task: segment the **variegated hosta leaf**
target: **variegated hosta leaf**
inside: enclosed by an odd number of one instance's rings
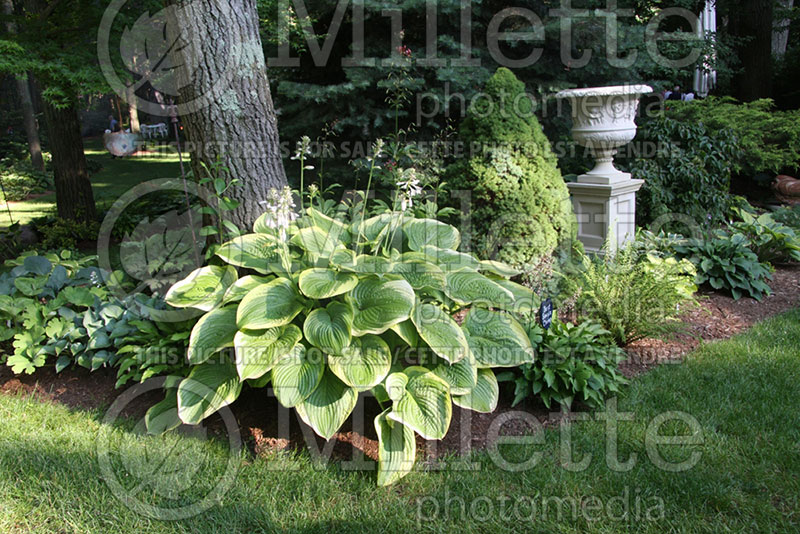
[[[303,326],[303,330],[307,341],[327,354],[339,353],[350,344],[353,315],[352,308],[347,304],[339,302],[332,302],[325,308],[319,308],[314,310],[307,316]]]
[[[530,289],[520,284],[504,279],[498,279],[493,281],[505,289],[512,293],[514,299],[510,306],[496,305],[497,308],[516,313],[529,313],[538,310],[541,303],[540,297]]]
[[[280,266],[281,259],[278,250],[279,244],[277,238],[271,235],[263,233],[254,233],[239,236],[221,245],[215,253],[229,264],[241,267],[249,268],[265,274],[275,271],[275,266]]]
[[[268,283],[261,285],[250,291],[242,300],[238,307],[237,324],[240,329],[258,330],[280,326],[290,323],[298,313],[302,310],[303,306],[299,300],[300,296],[289,279],[278,278]]]
[[[367,255],[363,254],[355,257],[351,263],[343,263],[339,265],[343,270],[351,271],[362,274],[375,274],[379,276],[383,275],[392,271],[393,265],[390,259],[380,256]]]
[[[165,297],[167,303],[177,308],[192,307],[205,311],[209,311],[220,303],[227,288],[236,282],[238,276],[236,270],[233,266],[207,266],[192,271],[187,277],[173,285],[168,291]]]
[[[268,283],[274,279],[274,277],[265,277],[253,275],[246,275],[238,280],[228,288],[223,297],[222,302],[223,305],[233,302],[241,301],[250,291],[263,284]]]
[[[391,327],[391,330],[395,332],[410,348],[417,348],[420,344],[420,339],[415,326],[411,320],[406,320]]]
[[[384,280],[371,277],[361,280],[348,296],[354,307],[353,336],[360,336],[368,333],[377,334],[383,333],[392,326],[409,318],[415,302],[415,295],[412,287],[404,280]]]
[[[334,375],[330,370],[325,370],[317,388],[302,402],[296,406],[297,413],[305,423],[309,425],[317,434],[327,440],[331,438],[349,416],[356,404],[358,396],[356,391],[345,384]]]
[[[403,372],[392,372],[386,379],[384,387],[388,397],[393,401],[399,401],[405,393],[405,388],[409,379],[408,375]]]
[[[478,372],[477,382],[472,391],[465,395],[457,396],[453,396],[453,402],[457,405],[463,408],[483,413],[490,413],[496,408],[499,396],[499,386],[496,377],[491,369],[480,369]]]
[[[391,268],[392,274],[396,274],[402,276],[415,289],[421,289],[426,287],[439,290],[443,290],[445,286],[445,276],[443,271],[436,265],[425,261],[417,260],[410,260],[412,261],[396,262],[392,263]]]
[[[431,368],[432,372],[446,381],[450,387],[450,391],[452,395],[463,395],[468,393],[475,387],[478,374],[478,368],[473,356],[469,352],[468,356],[455,363],[451,364],[445,361],[439,360],[437,364]]]
[[[164,399],[147,410],[145,417],[145,425],[149,434],[158,435],[178,427],[182,423],[178,415],[177,394],[177,388],[171,388],[166,391],[166,395]]]
[[[358,283],[358,277],[353,273],[344,273],[325,268],[313,268],[302,271],[298,279],[300,291],[309,298],[320,299],[330,298],[347,292],[354,288]]]
[[[366,240],[366,242],[373,243],[377,242],[384,236],[393,220],[393,215],[389,213],[384,213],[364,220],[362,223],[355,223],[352,225],[351,232],[354,236],[358,236],[360,230],[362,239]]]
[[[237,329],[236,320],[237,308],[234,304],[213,310],[203,315],[193,327],[190,335],[187,356],[188,363],[196,365],[205,362],[212,356],[224,348],[232,346]]]
[[[330,264],[337,267],[343,268],[346,266],[352,267],[356,265],[356,253],[352,250],[345,248],[337,248],[332,254],[330,258]],[[348,268],[347,270],[353,270],[352,268]]]
[[[310,395],[318,385],[325,369],[324,356],[318,351],[306,351],[304,345],[296,345],[290,354],[280,359],[275,363],[271,372],[273,388],[276,397],[281,404],[288,408],[294,407]]]
[[[502,307],[510,306],[514,300],[512,293],[480,273],[468,271],[446,273],[446,281],[445,294],[461,305],[472,304],[488,307]]]
[[[451,363],[455,363],[465,357],[470,350],[464,333],[452,317],[437,306],[427,303],[417,302],[412,315],[411,319],[421,338],[428,344],[435,354]]]
[[[421,251],[424,247],[429,245],[442,249],[448,249],[453,250],[457,249],[460,242],[460,235],[457,229],[452,226],[434,219],[411,219],[403,225],[403,231],[407,237],[409,249],[416,251]]]
[[[253,227],[253,232],[258,233],[264,233],[273,236],[275,235],[276,231],[274,227],[274,220],[275,216],[271,211],[266,211],[255,220]],[[289,224],[288,232],[290,235],[297,231],[297,224],[293,222]]]
[[[333,238],[346,244],[351,242],[351,236],[347,225],[339,220],[330,217],[310,206],[306,211],[313,225],[321,229],[325,232],[330,234]]]
[[[261,377],[271,370],[275,363],[283,357],[288,355],[300,341],[304,335],[297,326],[290,324],[284,326],[268,329],[262,332],[246,331],[238,331],[234,338],[237,371],[241,380],[256,379]]]
[[[293,235],[291,239],[291,243],[300,247],[308,253],[313,258],[329,258],[337,247],[343,245],[336,232],[328,232],[316,226],[303,228]]]
[[[242,387],[234,365],[229,362],[207,362],[193,367],[189,375],[178,385],[177,400],[179,417],[184,423],[192,425],[198,424],[205,418],[232,402],[238,397]]]
[[[449,427],[452,414],[452,406],[448,384],[442,379],[426,368],[417,366],[407,367],[403,372],[408,378],[401,398],[394,401],[392,409],[388,417],[409,427],[426,439],[439,439],[443,438]]]
[[[505,278],[510,278],[521,274],[521,271],[501,262],[492,260],[481,260],[479,269],[482,271],[487,271]]]
[[[439,248],[431,245],[425,245],[421,250],[426,256],[428,260],[436,264],[445,272],[451,272],[465,270],[477,271],[480,266],[479,260],[471,255],[453,250]]]
[[[378,439],[378,452],[379,460],[377,478],[378,486],[386,486],[395,483],[412,470],[415,461],[416,447],[416,441],[413,430],[399,422],[388,418],[389,409],[376,416],[374,423]]]
[[[534,349],[524,328],[512,317],[505,313],[476,308],[472,308],[467,315],[462,326],[467,335],[467,339],[471,350],[477,361],[479,367],[515,367],[525,363],[534,362]]]
[[[380,337],[373,335],[365,335],[365,336],[353,339],[349,346],[339,353],[332,353],[328,355],[328,366],[332,372],[346,384],[360,391],[368,390],[381,382],[390,370],[392,357],[389,347]]]

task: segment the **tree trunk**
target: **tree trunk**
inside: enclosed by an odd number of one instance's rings
[[[23,123],[26,134],[31,161],[34,170],[45,171],[38,129],[36,123],[34,111],[28,79],[29,79],[29,74],[22,78],[16,77],[17,90],[21,104],[21,110],[23,117]],[[3,13],[11,16],[14,12],[13,0],[3,0]],[[16,33],[16,28],[14,23],[9,20],[6,24],[6,30],[12,35]]]
[[[749,0],[733,3],[731,11],[732,33],[747,40],[739,46],[738,53],[743,69],[736,82],[736,95],[740,100],[747,101],[772,97],[772,47],[773,17],[774,13],[773,4],[774,0]]]
[[[196,177],[205,176],[201,163],[211,167],[218,159],[240,183],[225,194],[240,202],[238,209],[225,215],[243,231],[249,231],[254,221],[264,210],[259,202],[265,200],[270,189],[283,187],[287,182],[281,158],[276,116],[272,102],[261,41],[255,0],[197,0],[176,5],[175,17],[185,39],[190,39],[193,45],[182,47],[180,53],[185,64],[196,66],[191,72],[185,71],[184,85],[180,91],[181,119],[191,145],[192,167]],[[207,105],[191,107],[199,99],[207,99]]]
[[[784,56],[787,50],[791,20],[783,14],[790,12],[793,7],[794,0],[778,0],[783,17],[776,21],[773,29],[772,40],[772,53],[779,58]]]
[[[40,140],[29,86],[28,77],[23,79],[17,78],[16,81],[21,104],[21,109],[23,116],[24,129],[25,129],[32,166],[36,170],[43,172],[45,169]]]
[[[74,105],[67,108],[55,108],[50,103],[44,102],[44,114],[48,130],[55,184],[58,217],[87,222],[95,220],[96,210],[83,147],[77,110]]]
[[[136,97],[135,93],[133,89],[133,85],[126,86],[126,98],[129,109],[130,125],[130,129],[132,133],[136,133],[140,131],[140,127]]]

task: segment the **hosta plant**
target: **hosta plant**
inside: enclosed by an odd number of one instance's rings
[[[288,192],[274,195],[266,213],[255,222],[253,230],[219,246],[215,260],[171,287],[165,299],[174,307],[191,307],[205,312],[192,329],[187,350],[190,372],[181,382],[171,382],[165,400],[150,409],[147,419],[150,432],[166,431],[182,423],[196,424],[237,398],[244,384],[257,388],[270,384],[281,405],[296,409],[298,416],[322,438],[330,439],[350,415],[360,394],[372,394],[385,410],[374,420],[379,442],[379,485],[392,484],[409,472],[415,460],[415,433],[426,439],[441,439],[448,431],[453,405],[482,412],[492,412],[498,401],[498,385],[493,369],[534,362],[534,349],[520,320],[539,305],[532,291],[508,279],[517,273],[506,265],[459,252],[460,235],[456,228],[432,219],[416,219],[399,210],[353,221],[334,219],[310,207],[296,219]],[[466,312],[460,324],[453,316],[459,311]]]

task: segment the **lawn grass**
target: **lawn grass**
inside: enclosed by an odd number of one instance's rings
[[[100,474],[95,443],[103,431],[102,413],[75,411],[22,396],[0,396],[0,532],[125,532],[409,532],[612,532],[799,532],[800,513],[800,309],[769,320],[732,339],[703,346],[680,365],[665,365],[634,381],[618,404],[619,412],[634,412],[633,420],[618,423],[619,459],[637,456],[631,470],[619,472],[607,468],[605,423],[595,420],[572,425],[573,459],[592,453],[588,467],[573,473],[559,465],[559,429],[544,431],[545,444],[503,445],[500,451],[508,461],[523,461],[537,450],[543,455],[532,469],[513,472],[496,468],[487,452],[473,454],[468,460],[481,464],[478,471],[459,470],[467,461],[453,459],[446,470],[415,471],[394,487],[376,488],[372,472],[346,472],[338,462],[316,469],[306,454],[276,453],[255,458],[246,453],[233,486],[213,509],[181,521],[158,521],[133,512],[113,496]],[[222,443],[178,436],[141,437],[118,428],[113,435],[134,469],[148,471],[166,447],[177,446],[181,452],[158,469],[165,474],[175,470],[174,489],[186,486],[178,467],[201,455],[210,459],[211,471],[220,471],[227,457]],[[683,473],[660,470],[648,456],[645,433],[654,416],[669,411],[681,411],[698,420],[702,444],[658,447],[659,453],[673,463],[701,454],[695,466]],[[201,473],[189,478],[199,489],[213,481],[213,474]],[[659,433],[686,434],[688,427],[682,423],[669,423]],[[158,492],[147,487],[139,496],[151,503],[164,502]],[[582,502],[588,506],[573,516],[569,502]],[[628,514],[621,517],[624,501],[628,502]],[[597,513],[597,502],[606,508]]]
[[[177,152],[171,147],[162,148],[152,154],[122,158],[113,158],[105,149],[101,138],[86,138],[84,142],[84,153],[88,158],[101,162],[103,166],[101,170],[91,175],[94,196],[99,210],[107,209],[117,198],[134,186],[144,181],[161,178],[172,178],[180,176],[179,160]],[[8,203],[14,220],[25,224],[34,219],[55,213],[56,203],[55,192],[27,200]],[[4,206],[0,215],[0,227],[9,226],[9,216]]]

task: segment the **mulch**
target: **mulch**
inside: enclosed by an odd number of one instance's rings
[[[622,364],[622,372],[629,377],[635,377],[661,364],[681,361],[686,354],[705,342],[728,338],[745,330],[757,322],[800,306],[800,264],[778,266],[771,282],[772,294],[760,302],[747,298],[736,301],[725,295],[711,292],[701,293],[698,306],[683,313],[680,331],[666,339],[644,339],[626,346],[630,358]],[[299,422],[293,411],[279,415],[281,408],[273,396],[264,394],[264,390],[245,390],[232,408],[247,446],[255,455],[280,450],[302,450],[310,447],[336,458],[351,460],[355,458],[377,459],[377,442],[372,420],[382,410],[373,399],[361,399],[355,413],[328,444]],[[428,467],[434,468],[441,457],[486,448],[494,436],[529,434],[543,427],[556,425],[566,415],[557,409],[547,410],[537,399],[528,399],[512,408],[513,387],[502,383],[500,402],[492,414],[481,414],[454,407],[450,430],[443,440],[427,441],[417,437],[418,455]],[[18,394],[33,395],[45,402],[57,403],[76,409],[104,411],[124,389],[115,390],[116,370],[103,369],[93,372],[80,368],[70,368],[57,375],[52,366],[39,369],[34,375],[14,375],[7,366],[0,366],[0,394]],[[123,413],[134,418],[142,417],[149,406],[160,399],[160,392],[152,392],[136,399]],[[207,422],[213,434],[223,426],[218,417],[212,416]]]

